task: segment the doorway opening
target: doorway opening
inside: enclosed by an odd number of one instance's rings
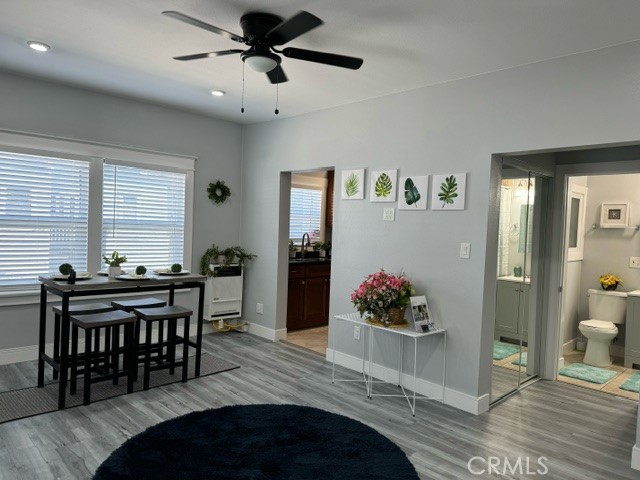
[[[286,341],[325,356],[328,345],[328,333],[333,225],[334,168],[320,170],[291,172],[291,179],[288,238],[289,252],[286,324]]]
[[[640,236],[640,213],[631,207],[640,204],[640,173],[602,174],[567,175],[565,205],[563,283],[559,322],[559,358],[555,374],[559,381],[637,401],[640,388],[640,262],[638,244]]]

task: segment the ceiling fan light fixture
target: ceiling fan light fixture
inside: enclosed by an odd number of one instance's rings
[[[50,46],[42,42],[36,41],[28,41],[27,44],[30,48],[36,51],[41,52],[46,52],[50,50]]]
[[[270,52],[253,52],[249,51],[241,55],[242,60],[254,71],[264,73],[271,71],[280,64],[281,60],[279,56]]]
[[[226,92],[221,90],[212,90],[211,93],[214,97],[219,97],[224,96]]]

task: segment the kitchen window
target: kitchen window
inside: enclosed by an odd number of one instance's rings
[[[299,245],[305,232],[309,234],[311,243],[318,241],[322,238],[323,212],[323,198],[324,190],[316,188],[294,186],[291,188],[290,203],[290,229],[289,238]]]

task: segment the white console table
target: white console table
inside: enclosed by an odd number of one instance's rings
[[[336,325],[332,325],[332,348],[333,352],[332,365],[332,383],[339,382],[364,382],[368,398],[372,400],[374,396],[387,397],[405,397],[413,414],[415,417],[416,399],[434,399],[433,397],[421,396],[416,395],[416,378],[418,345],[418,340],[424,338],[441,334],[443,341],[442,388],[442,396],[438,400],[444,403],[446,367],[446,330],[442,329],[421,333],[407,327],[403,328],[390,328],[369,324],[357,312],[333,316],[335,320],[353,324],[362,327],[362,331],[369,330],[369,347],[367,352],[363,340],[362,345],[362,380],[335,379]],[[396,335],[399,343],[398,354],[398,384],[403,394],[373,394],[373,383],[390,383],[385,381],[374,381],[372,371],[374,338],[376,334]],[[406,393],[402,380],[403,373],[404,341],[405,337],[413,339],[414,360],[413,365],[413,390],[411,395]]]

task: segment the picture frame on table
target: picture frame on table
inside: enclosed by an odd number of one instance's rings
[[[410,298],[411,311],[415,330],[419,333],[425,333],[436,330],[437,327],[431,315],[428,305],[426,296],[415,296]]]

